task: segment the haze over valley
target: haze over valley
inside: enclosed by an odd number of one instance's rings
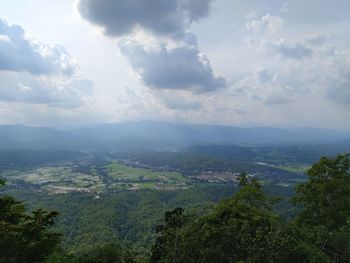
[[[62,0],[58,1],[36,0],[9,1],[0,0],[0,263],[248,263],[350,262],[350,2],[346,0],[265,0]]]

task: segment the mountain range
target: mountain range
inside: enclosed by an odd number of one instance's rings
[[[0,125],[0,150],[64,150],[87,151],[115,151],[123,149],[176,149],[196,145],[221,144],[261,145],[330,144],[334,143],[341,144],[350,144],[350,132],[324,129],[308,128],[292,128],[288,129],[264,127],[243,128],[239,127],[216,125],[192,124],[160,122],[156,121],[138,121],[136,122],[124,122],[109,124],[101,124],[64,131],[52,128],[44,127],[32,127],[21,125]]]

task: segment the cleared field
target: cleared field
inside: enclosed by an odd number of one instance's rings
[[[183,184],[190,181],[179,173],[167,171],[155,171],[148,169],[133,167],[122,164],[117,161],[115,161],[106,166],[108,170],[108,176],[116,181],[122,181],[144,183],[148,183],[148,187],[152,183]]]
[[[76,192],[86,192],[94,194],[107,191],[130,190],[135,191],[145,189],[168,190],[186,189],[191,181],[180,174],[181,173],[166,171],[154,171],[149,169],[137,168],[119,163],[117,160],[105,166],[107,173],[104,175],[98,173],[94,168],[86,173],[82,172],[77,172],[70,166],[56,167],[41,167],[30,169],[8,170],[2,172],[2,177],[6,178],[7,184],[12,187],[16,188],[27,187],[31,185],[37,189],[45,190],[52,194],[58,194]],[[107,177],[108,181],[104,181]]]
[[[57,193],[80,192],[100,192],[104,187],[101,180],[99,176],[90,175],[82,173],[72,172],[70,167],[40,167],[40,168],[24,170],[9,171],[5,171],[1,174],[7,181],[9,185],[18,185],[22,182],[35,185],[38,187],[51,193]]]
[[[286,165],[284,166],[274,166],[277,168],[291,172],[301,174],[305,174],[308,169],[310,169],[310,166],[304,166],[300,165],[302,166],[290,165]]]

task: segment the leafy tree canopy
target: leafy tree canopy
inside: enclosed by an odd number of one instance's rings
[[[12,262],[16,263],[31,262],[40,262],[50,254],[60,243],[62,236],[61,234],[50,230],[58,213],[54,211],[50,212],[40,209],[34,211],[30,214],[27,214],[23,203],[8,196],[0,196],[0,262],[7,263]]]

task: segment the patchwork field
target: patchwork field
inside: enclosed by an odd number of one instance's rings
[[[106,160],[99,162],[86,160],[75,163],[53,166],[49,166],[3,170],[1,176],[6,179],[8,187],[13,188],[31,188],[39,191],[43,191],[53,194],[64,194],[74,192],[85,192],[97,195],[103,192],[114,192],[124,190],[136,191],[139,190],[149,190],[172,191],[183,189],[191,188],[206,184],[230,184],[237,185],[237,180],[238,172],[219,171],[212,169],[204,170],[199,175],[185,176],[181,173],[176,171],[169,171],[160,167],[148,167],[143,164],[136,162],[128,162],[124,160]],[[280,176],[280,180],[272,181],[278,174],[271,175],[267,174],[262,176],[250,175],[256,177],[264,185],[275,183],[284,187],[292,187],[296,184],[305,180],[302,176],[294,177],[288,176],[284,178]],[[302,171],[304,167],[290,167],[282,167],[287,170]]]
[[[155,190],[171,190],[184,189],[188,188],[191,181],[177,172],[165,171],[157,171],[129,166],[123,164],[118,161],[114,161],[102,167],[103,173],[97,172],[95,166],[81,173],[78,166],[48,167],[40,167],[27,169],[13,170],[8,170],[2,171],[2,175],[6,180],[9,187],[15,188],[30,187],[46,191],[53,194],[76,192],[87,192],[95,194],[107,191],[124,190],[157,189]]]
[[[17,170],[8,170],[2,172],[2,176],[6,178],[8,186],[19,187],[25,184],[30,184],[41,190],[45,190],[51,193],[87,192],[96,193],[103,191],[104,186],[100,178],[101,177],[72,171],[71,167],[42,167],[38,168]]]
[[[106,166],[107,174],[112,181],[112,184],[108,187],[113,188],[126,188],[130,190],[149,189],[168,190],[183,189],[188,187],[187,185],[191,181],[185,177],[178,172],[164,171],[157,171],[149,169],[135,167],[129,166],[123,164],[118,161],[114,161]]]

